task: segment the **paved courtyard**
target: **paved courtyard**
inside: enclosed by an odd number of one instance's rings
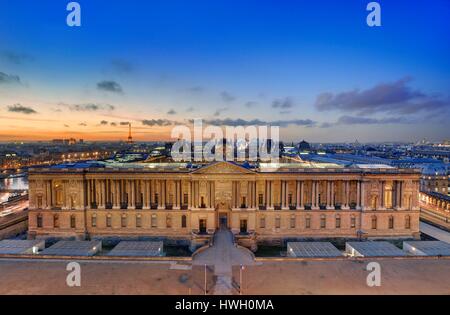
[[[374,259],[361,262],[348,260],[293,262],[265,262],[260,265],[248,266],[243,273],[243,294],[450,294],[450,260],[410,259]],[[203,294],[204,268],[199,266],[173,265],[169,263],[139,262],[81,262],[81,287],[70,288],[66,284],[66,278],[69,273],[66,269],[67,261],[57,261],[0,260],[0,294],[165,294]],[[366,278],[369,272],[365,270],[368,261],[378,261],[381,265],[381,287],[371,288],[366,285]],[[208,269],[207,276],[208,287],[213,284],[213,270]],[[238,268],[233,268],[233,276],[239,280]],[[218,293],[211,289],[209,293]]]

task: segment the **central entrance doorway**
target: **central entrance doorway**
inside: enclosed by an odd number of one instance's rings
[[[218,217],[218,227],[221,228],[228,228],[228,213],[224,212],[219,212]]]

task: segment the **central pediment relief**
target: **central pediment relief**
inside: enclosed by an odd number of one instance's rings
[[[241,166],[234,163],[223,161],[219,161],[221,162],[214,162],[199,169],[194,171],[193,173],[198,174],[254,174],[254,171],[253,171]]]

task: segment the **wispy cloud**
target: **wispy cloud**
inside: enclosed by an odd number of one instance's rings
[[[258,103],[254,101],[249,101],[244,104],[244,105],[249,108],[256,106]]]
[[[109,111],[113,111],[115,108],[115,106],[108,104],[91,103],[79,104],[73,104],[59,103],[58,106],[59,106],[67,108],[72,111],[83,112],[91,112],[103,110]]]
[[[379,113],[406,115],[445,109],[450,109],[450,100],[433,95],[428,94],[412,88],[408,85],[412,80],[409,76],[390,83],[382,83],[365,90],[361,90],[357,89],[334,94],[329,92],[320,94],[317,98],[315,104],[316,109],[320,111],[329,111],[334,110],[344,112],[354,113],[361,116]]]
[[[9,112],[20,113],[29,115],[30,114],[37,114],[37,111],[30,107],[24,106],[20,104],[16,104],[8,106],[8,110]]]
[[[18,65],[22,64],[27,61],[29,61],[33,59],[30,55],[20,53],[12,51],[4,51],[0,52],[0,57],[10,63]]]
[[[224,107],[223,108],[219,108],[215,111],[213,115],[216,116],[220,116],[222,113],[223,112],[228,110],[228,108]]]
[[[120,84],[115,81],[103,80],[105,81],[98,82],[97,85],[97,89],[108,92],[116,93],[121,94],[123,93],[123,90]]]
[[[108,121],[104,120],[103,119],[100,123],[100,125],[108,125]]]
[[[287,97],[283,99],[277,99],[272,102],[272,108],[287,109],[294,107],[294,101],[289,97]]]
[[[130,73],[134,71],[134,67],[132,63],[130,61],[123,59],[112,59],[110,63],[111,69],[115,72],[119,73],[120,74],[126,74]]]
[[[316,126],[316,122],[310,119],[305,119],[283,120],[267,121],[256,119],[251,120],[237,119],[225,118],[227,119],[216,119],[206,120],[203,122],[210,125],[223,126],[252,126],[250,125],[261,126],[265,125],[285,127],[291,125],[311,127]],[[194,120],[190,120],[191,124]]]
[[[7,74],[3,72],[0,72],[0,84],[21,84],[21,81],[19,76],[10,74]]]
[[[339,125],[371,125],[394,124],[406,124],[413,123],[414,120],[403,118],[405,117],[396,117],[378,118],[374,118],[358,116],[349,116],[345,115],[338,118],[337,122],[326,122],[320,125],[321,128],[327,128]]]
[[[83,122],[82,122],[77,125],[81,126],[87,126],[87,123]]]
[[[165,119],[152,119],[148,120],[142,120],[142,124],[146,126],[168,126],[178,124],[176,121]]]
[[[173,109],[171,109],[166,113],[169,115],[175,115],[176,113],[177,112]]]
[[[233,102],[236,98],[235,96],[230,93],[226,91],[222,91],[220,95],[223,101],[227,103],[229,103]]]
[[[205,88],[201,86],[194,86],[187,89],[187,90],[192,93],[201,93],[205,91]]]
[[[187,112],[192,112],[196,109],[195,108],[191,106],[192,107],[187,108],[186,111]]]

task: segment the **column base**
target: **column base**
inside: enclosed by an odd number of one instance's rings
[[[311,210],[319,210],[320,208],[321,207],[313,206],[312,205]]]
[[[333,206],[327,206],[326,209],[329,210],[335,210],[335,207]]]
[[[351,208],[348,206],[343,206],[342,205],[341,210],[348,210]]]
[[[297,207],[296,210],[304,210],[304,206],[299,206],[301,207]]]

